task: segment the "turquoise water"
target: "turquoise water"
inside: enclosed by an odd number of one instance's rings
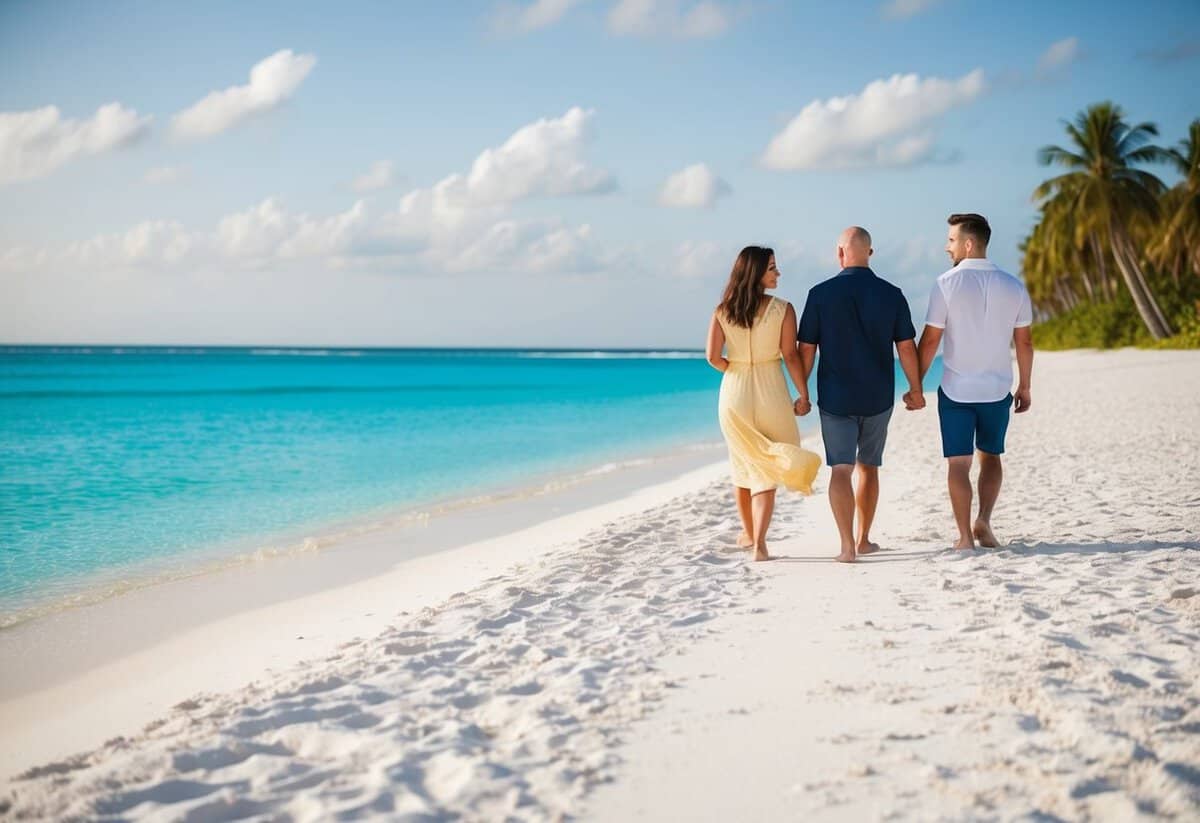
[[[325,350],[0,347],[0,619],[36,598],[63,593],[101,571],[111,579],[156,564],[156,569],[185,564],[203,550],[278,536],[435,501],[521,485],[548,476],[721,438],[714,417],[720,377],[696,352],[599,352],[464,350]]]

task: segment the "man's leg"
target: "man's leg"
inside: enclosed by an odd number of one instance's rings
[[[743,529],[743,533],[738,538],[737,545],[742,548],[749,548],[754,545],[753,534],[753,522],[751,508],[751,489],[735,486],[734,491],[738,510]]]
[[[752,495],[752,506],[754,550],[753,560],[764,561],[770,559],[767,549],[766,536],[773,514],[776,492],[772,489]]]
[[[892,408],[884,412],[861,419],[857,455],[858,481],[856,499],[858,522],[856,548],[858,555],[878,551],[879,546],[870,540],[870,531],[876,512],[879,495],[879,469],[881,465]]]
[[[969,404],[958,403],[950,398],[939,387],[938,396],[938,413],[943,446],[943,453],[948,462],[948,488],[959,537],[953,548],[960,549],[974,548],[974,541],[971,529],[971,513],[972,491],[970,479],[970,471],[973,458],[976,427],[976,410]]]
[[[979,513],[973,528],[973,535],[981,547],[996,548],[999,544],[992,531],[990,522],[993,510],[1001,488],[1003,476],[1002,462],[1000,455],[979,451],[981,469],[978,480],[979,506]]]
[[[840,553],[836,559],[841,562],[854,562],[856,558],[855,543],[853,536],[853,523],[855,507],[855,498],[852,482],[853,464],[833,465],[829,485],[828,498],[839,533],[841,545]]]
[[[836,559],[842,562],[854,562],[856,556],[853,532],[853,523],[855,508],[855,498],[852,479],[859,439],[859,422],[854,418],[830,414],[821,409],[821,432],[828,464],[832,469],[828,495],[831,509],[838,528],[840,540],[840,552]]]
[[[979,452],[981,469],[978,481],[979,495],[979,515],[974,524],[973,535],[982,547],[997,548],[999,544],[991,528],[991,516],[1001,488],[1003,477],[1001,455],[1004,451],[1012,399],[1010,395],[1002,400],[992,403],[980,404],[977,411],[977,447]]]
[[[972,456],[948,457],[948,485],[955,521],[959,531],[959,537],[953,548],[958,549],[975,549],[971,526],[972,489],[970,475]]]
[[[858,463],[856,467],[857,473],[857,481],[855,497],[857,520],[857,537],[855,541],[855,547],[858,554],[870,553],[878,550],[879,546],[870,541],[870,529],[874,519],[879,497],[879,488],[878,467]]]

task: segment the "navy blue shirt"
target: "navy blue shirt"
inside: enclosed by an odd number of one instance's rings
[[[877,276],[868,267],[848,267],[836,276],[813,287],[809,292],[799,325],[798,341],[818,345],[817,403],[823,411],[840,416],[868,416],[884,412],[893,406],[895,397],[895,371],[893,347],[896,342],[916,338],[909,307],[901,290]]]

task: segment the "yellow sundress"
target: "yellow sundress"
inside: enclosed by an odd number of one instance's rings
[[[782,324],[788,303],[773,296],[767,306],[749,329],[734,325],[718,309],[717,317],[725,335],[726,355],[729,365],[721,382],[718,409],[720,427],[728,447],[734,486],[750,489],[753,494],[775,489],[780,485],[810,495],[812,483],[822,462],[816,453],[803,449],[783,369],[779,345]]]

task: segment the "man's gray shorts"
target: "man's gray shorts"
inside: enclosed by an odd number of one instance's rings
[[[882,413],[869,416],[842,416],[829,413],[822,409],[820,413],[822,432],[828,466],[861,463],[870,466],[881,466],[889,422],[894,408],[890,407]]]

